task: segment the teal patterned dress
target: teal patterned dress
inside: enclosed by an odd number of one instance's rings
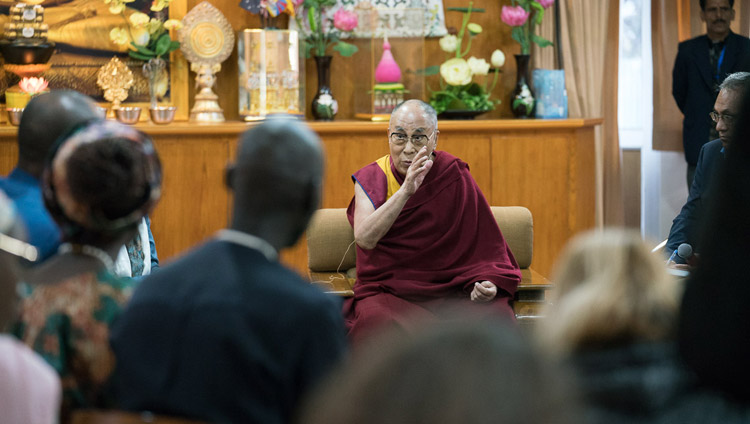
[[[114,366],[114,357],[109,346],[109,329],[131,295],[137,281],[129,278],[120,278],[105,270],[76,275],[55,284],[32,286],[24,283],[19,318],[15,328],[16,336],[45,359],[60,374],[63,390],[63,417],[72,409],[108,406],[109,402],[105,393],[105,389]]]

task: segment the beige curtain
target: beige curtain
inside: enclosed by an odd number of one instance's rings
[[[596,166],[597,188],[596,216],[598,225],[624,225],[623,195],[621,173],[621,156],[619,148],[617,114],[617,80],[619,33],[619,0],[561,0],[560,5],[561,43],[563,65],[566,75],[566,84],[569,101],[569,113],[571,117],[604,117],[604,124],[596,129]]]
[[[672,96],[672,72],[679,42],[704,34],[705,26],[700,19],[700,9],[699,2],[695,0],[651,0],[653,76],[653,150],[682,151],[682,123],[683,117]],[[734,6],[736,16],[731,26],[734,32],[747,36],[750,31],[750,0],[736,0]]]
[[[549,46],[541,49],[537,44],[532,44],[532,49],[531,53],[532,61],[532,68],[549,69],[558,69],[559,65],[556,63],[555,52],[556,46]],[[541,25],[537,27],[537,33],[542,37],[555,43],[557,43],[555,36],[555,7],[549,7],[546,11]]]

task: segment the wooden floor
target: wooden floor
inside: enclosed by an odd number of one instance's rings
[[[534,220],[534,258],[532,267],[543,275],[548,275],[555,258],[567,240],[580,231],[594,226],[594,128],[601,120],[570,119],[566,120],[506,120],[440,121],[438,149],[448,151],[469,163],[472,174],[492,206],[525,206],[531,210]],[[230,214],[231,197],[223,185],[225,165],[234,158],[238,135],[252,124],[236,122],[213,125],[199,125],[177,122],[166,126],[139,123],[138,128],[153,136],[162,161],[164,170],[163,198],[152,215],[152,228],[160,258],[164,262],[202,241],[227,224]],[[350,174],[387,153],[387,124],[358,121],[309,124],[323,139],[326,152],[326,171],[322,207],[347,207],[353,192]],[[0,124],[0,174],[6,175],[17,161],[16,128]],[[282,253],[282,260],[301,272],[306,272],[307,254],[303,239],[298,245]]]

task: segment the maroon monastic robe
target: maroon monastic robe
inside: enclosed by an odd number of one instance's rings
[[[454,301],[481,313],[495,313],[512,317],[513,313],[509,303],[521,279],[519,268],[497,225],[488,203],[471,175],[467,164],[446,152],[436,151],[433,165],[419,189],[407,202],[391,228],[371,251],[356,247],[357,280],[354,289],[354,296],[345,302],[344,311],[351,339],[356,342],[372,331],[387,324],[399,326],[408,329],[413,322],[434,317],[435,311]],[[363,189],[376,209],[386,202],[388,193],[388,177],[384,171],[384,163],[390,164],[389,176],[396,179],[398,188],[403,181],[389,157],[385,163],[382,159],[359,170],[352,177]],[[473,303],[469,297],[475,281],[491,281],[499,289],[496,298],[488,303]],[[353,199],[347,211],[349,221],[353,225],[355,202]]]

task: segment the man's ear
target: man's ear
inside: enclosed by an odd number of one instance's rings
[[[234,180],[236,172],[235,173],[236,169],[234,165],[231,164],[226,167],[224,175],[225,181],[224,181],[227,188],[233,191],[234,191]]]

